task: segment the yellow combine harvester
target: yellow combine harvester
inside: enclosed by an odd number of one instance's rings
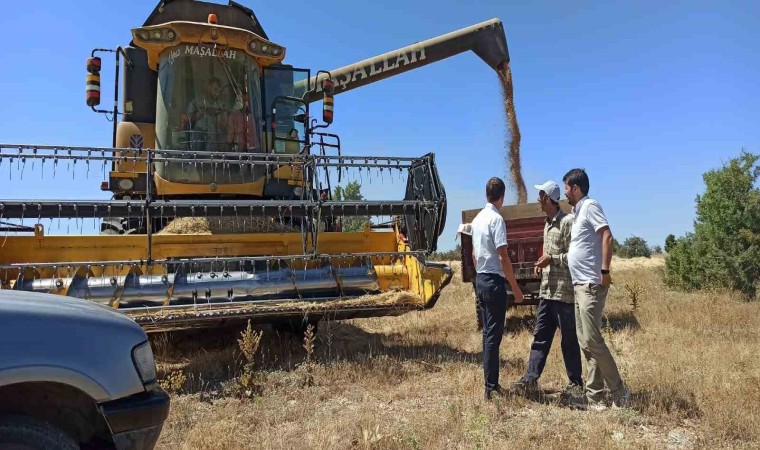
[[[107,167],[100,189],[112,192],[112,200],[0,200],[0,222],[6,234],[0,252],[1,288],[75,296],[119,308],[150,331],[219,325],[222,321],[246,319],[306,323],[328,316],[336,319],[390,315],[432,307],[452,275],[448,266],[427,261],[445,225],[446,200],[432,154],[414,158],[342,155],[339,137],[325,131],[333,119],[333,95],[470,50],[495,69],[509,62],[502,22],[492,20],[331,71],[312,72],[283,64],[287,48],[270,40],[252,11],[232,1],[228,6],[189,0],[162,1],[139,28],[132,29],[132,43],[114,50],[96,49],[87,63],[87,103],[94,111],[114,117],[113,142],[109,148],[0,144],[0,163],[48,165],[60,174],[62,167]],[[333,188],[346,179],[402,180],[403,198],[353,201],[333,198]],[[116,53],[114,110],[99,110],[101,52]],[[86,218],[100,221],[100,236],[45,235],[45,219],[81,221]],[[180,234],[172,224],[195,219],[218,225],[216,234]],[[311,116],[310,103],[323,101],[322,122]],[[345,225],[358,221],[365,226],[349,230]]]

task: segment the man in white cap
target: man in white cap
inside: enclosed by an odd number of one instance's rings
[[[565,392],[569,395],[579,395],[582,391],[583,382],[582,375],[581,354],[576,332],[576,326],[573,284],[568,264],[567,255],[570,243],[573,217],[560,209],[560,186],[555,182],[550,180],[542,184],[533,186],[539,191],[538,199],[541,209],[546,214],[543,242],[543,252],[535,266],[536,274],[541,273],[540,298],[534,335],[527,370],[523,377],[514,383],[511,390],[514,394],[533,395],[538,393],[537,381],[543,372],[556,330],[559,326],[561,334],[561,347],[569,384]]]

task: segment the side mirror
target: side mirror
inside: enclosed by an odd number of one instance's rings
[[[92,57],[87,60],[87,69],[88,73],[86,77],[86,103],[88,106],[93,108],[100,104],[100,81],[101,59],[100,57]]]
[[[322,79],[323,103],[323,121],[328,124],[331,124],[333,121],[334,107],[334,82],[330,79]]]

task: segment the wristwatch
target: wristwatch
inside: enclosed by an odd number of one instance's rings
[[[602,275],[606,275],[610,274],[610,271],[605,269],[602,269],[601,272]]]

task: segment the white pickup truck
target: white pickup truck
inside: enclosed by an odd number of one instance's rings
[[[75,298],[0,289],[0,448],[47,449],[109,448],[124,449],[153,449],[169,411],[169,397],[157,384],[153,353],[144,331],[130,319],[110,308]]]

